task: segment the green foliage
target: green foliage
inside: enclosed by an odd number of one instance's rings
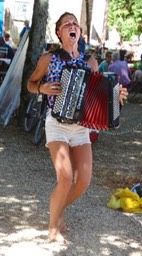
[[[109,29],[110,29],[115,25],[117,26],[120,34],[125,40],[131,40],[133,36],[139,36],[142,32],[142,1],[140,0],[109,0],[109,8],[108,21]]]

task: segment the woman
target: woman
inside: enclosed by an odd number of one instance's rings
[[[87,189],[90,183],[92,174],[92,154],[88,128],[82,127],[76,124],[65,124],[59,123],[56,119],[51,116],[51,111],[48,111],[46,119],[46,140],[56,172],[57,179],[57,183],[51,195],[50,202],[49,237],[51,241],[58,241],[62,243],[66,241],[64,238],[63,233],[65,226],[63,219],[63,213],[66,207],[79,198]],[[60,83],[61,70],[66,65],[66,61],[57,56],[53,53],[45,53],[40,59],[35,70],[29,79],[27,87],[30,92],[35,93],[42,93],[47,94],[50,107],[52,108],[54,102],[55,96],[60,94],[62,87]],[[76,18],[73,14],[65,12],[59,19],[56,24],[56,34],[61,42],[63,51],[70,57],[70,64],[79,64],[83,66],[87,66],[96,72],[98,69],[98,65],[96,60],[92,55],[87,62],[84,61],[83,54],[78,52],[78,41],[80,37],[80,28]],[[121,88],[120,97],[121,103],[127,95],[127,92]],[[46,76],[46,82],[43,84],[39,82]]]

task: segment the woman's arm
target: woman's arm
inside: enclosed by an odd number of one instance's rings
[[[28,91],[32,93],[40,93],[47,94],[58,95],[61,91],[61,89],[60,82],[55,82],[45,83],[41,84],[41,81],[45,74],[47,73],[48,67],[49,66],[52,54],[51,53],[47,53],[43,55],[42,55],[39,60],[36,67],[35,71],[32,74],[28,81],[27,86]]]
[[[45,55],[41,56],[37,64],[36,68],[32,74],[28,81],[27,86],[28,91],[34,93],[38,93],[38,89],[40,82],[46,73],[49,65],[50,60],[50,56],[47,55],[47,54],[43,54]]]

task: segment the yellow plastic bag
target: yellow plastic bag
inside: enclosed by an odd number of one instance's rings
[[[135,213],[142,213],[142,198],[139,197],[139,195],[133,192],[127,188],[123,189],[116,189],[115,193],[112,195],[108,203],[107,202],[107,207],[114,209],[121,209],[126,212]]]

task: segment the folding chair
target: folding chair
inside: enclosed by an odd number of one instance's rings
[[[0,58],[7,58],[8,52],[8,48],[4,47],[0,47]]]

